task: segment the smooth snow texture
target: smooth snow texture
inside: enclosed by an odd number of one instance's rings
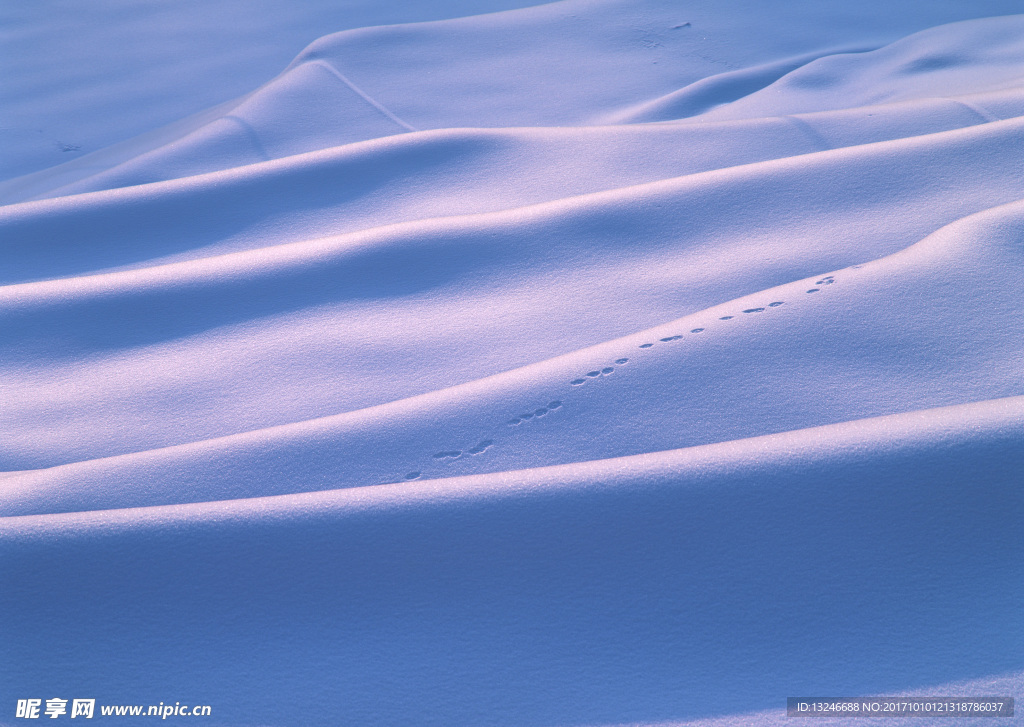
[[[165,39],[133,51],[141,66],[114,71],[107,60],[67,76],[78,97],[61,95],[42,42],[35,71],[15,69],[0,210],[0,614],[5,652],[0,691],[15,698],[94,697],[102,704],[210,703],[215,725],[728,725],[780,723],[786,696],[1011,693],[1020,685],[1024,450],[1024,16],[1015,2],[889,4],[569,0],[531,7],[508,1],[273,6],[201,43],[205,56],[173,51],[175,32],[259,13],[222,0],[205,7],[161,4],[135,10],[118,32]],[[95,143],[55,154],[28,141],[35,117],[74,103],[75,131]],[[7,31],[22,43],[63,33],[25,10]],[[69,61],[109,39],[94,29],[67,46]],[[103,123],[113,110],[109,82],[132,117]]]

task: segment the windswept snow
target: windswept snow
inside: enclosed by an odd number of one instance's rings
[[[626,0],[387,3],[102,3],[77,32],[36,8],[11,9],[4,35],[21,54],[7,84],[0,208],[0,610],[3,638],[0,725],[11,722],[16,699],[61,696],[111,704],[208,703],[218,725],[781,725],[787,696],[1013,695],[1024,681],[1022,494],[1024,473],[1024,16],[1017,1],[894,3]],[[115,38],[133,38],[117,58],[99,53]]]

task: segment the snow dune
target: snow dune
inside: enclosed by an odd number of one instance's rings
[[[528,8],[440,3],[418,16],[352,5],[352,17],[409,23],[346,30],[317,39],[276,77],[241,97],[214,75],[196,88],[220,105],[53,167],[19,157],[19,175],[0,182],[0,501],[4,694],[95,698],[104,704],[210,703],[215,725],[535,725],[774,724],[784,719],[785,696],[1015,693],[1024,670],[1020,611],[1024,466],[1024,145],[1024,18],[1015,2],[893,4],[706,2],[567,0]],[[165,116],[135,87],[140,119]]]

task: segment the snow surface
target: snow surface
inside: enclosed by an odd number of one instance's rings
[[[99,704],[211,704],[210,725],[698,725],[782,725],[786,696],[1016,695],[1024,683],[1024,315],[1024,9],[1018,0],[951,1],[569,0],[531,7],[514,0],[403,2],[64,2],[50,0],[2,7],[3,121],[0,137],[0,724],[13,724],[17,698],[96,698]]]

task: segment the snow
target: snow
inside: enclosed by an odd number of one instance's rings
[[[783,722],[786,696],[1014,695],[1024,681],[1020,603],[1024,444],[1024,175],[1024,18],[1016,1],[882,3],[631,0],[360,2],[95,3],[93,11],[50,0],[3,10],[7,64],[0,195],[0,623],[4,624],[0,724],[11,724],[17,698],[96,698],[99,704],[211,704],[210,725],[770,725]]]

